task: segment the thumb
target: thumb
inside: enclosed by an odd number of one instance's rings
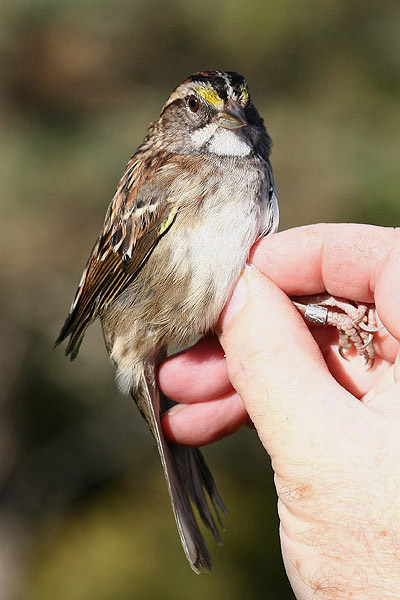
[[[258,432],[264,446],[271,456],[293,451],[293,444],[299,445],[295,452],[310,446],[310,436],[323,434],[324,429],[328,428],[333,414],[338,413],[337,395],[342,396],[348,406],[352,404],[353,397],[336,383],[329,371],[318,346],[300,315],[289,299],[275,284],[249,265],[245,268],[232,297],[220,319],[220,342],[225,352],[229,377],[233,386],[239,394]],[[307,444],[302,443],[307,437]]]

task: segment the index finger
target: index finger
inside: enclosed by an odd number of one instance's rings
[[[262,239],[254,246],[250,260],[259,270],[270,278],[289,296],[314,294],[326,291],[332,295],[348,298],[360,302],[375,303],[379,316],[386,327],[396,338],[400,340],[400,323],[398,317],[398,306],[400,306],[400,235],[398,229],[356,224],[318,224],[288,230]]]

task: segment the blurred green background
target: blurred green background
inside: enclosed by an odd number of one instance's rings
[[[98,325],[92,327],[75,364],[65,360],[62,350],[52,351],[53,342],[64,319],[89,252],[101,226],[105,211],[124,166],[175,85],[194,71],[217,68],[239,71],[247,77],[255,104],[264,117],[274,142],[272,159],[281,210],[281,229],[317,221],[356,221],[398,226],[400,219],[399,133],[400,53],[400,9],[398,1],[254,0],[190,3],[179,0],[79,0],[0,1],[0,196],[1,200],[0,385],[0,595],[1,599],[60,600],[198,599],[293,598],[281,562],[272,472],[254,432],[247,430],[204,450],[229,510],[222,549],[209,542],[214,562],[214,574],[196,576],[190,571],[180,546],[154,444],[131,400],[117,393]]]

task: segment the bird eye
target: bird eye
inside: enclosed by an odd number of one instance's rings
[[[192,95],[188,98],[187,102],[189,109],[193,112],[197,112],[200,106],[200,103],[197,97],[193,95]]]

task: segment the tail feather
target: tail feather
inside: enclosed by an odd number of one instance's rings
[[[184,551],[193,570],[198,573],[203,569],[207,571],[211,571],[211,559],[192,507],[192,503],[195,505],[203,522],[212,533],[217,543],[222,544],[216,521],[222,526],[219,510],[226,515],[226,509],[217,491],[213,477],[199,449],[173,444],[167,441],[164,437],[160,422],[160,392],[156,384],[155,371],[155,365],[147,363],[144,367],[142,375],[136,389],[132,391],[132,395],[156,440],[178,530]],[[161,396],[161,404],[164,404],[165,398]],[[211,507],[215,514],[216,520],[212,513]]]
[[[187,494],[192,502],[196,507],[202,521],[212,533],[217,543],[222,545],[222,542],[215,519],[210,507],[210,502],[219,526],[223,527],[222,521],[219,512],[220,511],[226,514],[226,509],[219,495],[212,475],[199,449],[167,443],[175,463],[176,469],[179,471],[182,483]]]
[[[184,465],[184,473],[193,475],[185,479],[185,487],[192,501],[195,505],[203,522],[209,528],[218,544],[222,543],[219,533],[218,527],[209,506],[208,497],[220,527],[223,528],[222,520],[219,511],[226,515],[227,511],[217,490],[213,477],[201,452],[198,448],[189,448],[184,446],[172,445],[173,451],[178,458],[178,465]]]

